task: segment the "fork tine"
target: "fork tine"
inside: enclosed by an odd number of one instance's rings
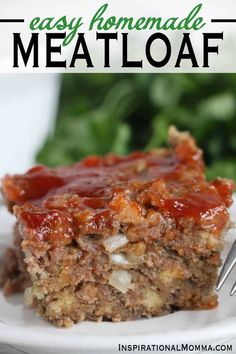
[[[236,240],[235,240],[227,257],[225,261],[222,269],[217,283],[216,290],[219,291],[222,286],[233,268],[236,263]],[[233,290],[233,294],[236,291],[233,286],[232,292]]]
[[[231,290],[230,295],[233,296],[236,292],[236,282],[235,282],[232,289]]]

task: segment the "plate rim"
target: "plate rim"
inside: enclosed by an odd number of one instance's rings
[[[235,317],[228,317],[230,318],[220,320],[216,323],[208,325],[198,329],[182,330],[177,330],[158,335],[158,333],[129,334],[125,336],[122,334],[115,335],[97,334],[86,334],[73,332],[69,337],[64,336],[60,336],[58,332],[52,333],[39,332],[35,329],[24,328],[19,331],[19,327],[0,324],[0,343],[19,345],[23,345],[27,347],[34,347],[60,349],[84,349],[88,350],[99,349],[114,349],[114,347],[125,342],[125,344],[146,344],[155,343],[158,339],[158,344],[174,344],[189,343],[193,344],[206,341],[210,343],[219,340],[231,337],[236,338],[236,334],[235,329],[236,321]],[[65,332],[68,329],[62,328],[60,330]]]

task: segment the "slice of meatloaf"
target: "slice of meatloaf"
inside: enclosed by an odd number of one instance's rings
[[[169,134],[171,148],[153,150],[149,152],[136,152],[124,158],[110,154],[104,157],[91,156],[71,166],[52,169],[44,166],[37,166],[22,175],[6,176],[2,182],[2,190],[6,203],[17,219],[15,234],[16,243],[14,256],[8,252],[7,257],[14,258],[14,267],[6,266],[3,278],[7,294],[24,286],[26,304],[36,309],[39,314],[58,326],[69,326],[84,319],[121,321],[166,314],[178,309],[211,309],[217,305],[217,297],[214,292],[222,245],[222,238],[230,223],[230,218],[227,209],[232,203],[233,181],[219,178],[211,182],[206,182],[201,150],[196,147],[194,139],[187,133],[180,133],[172,127]]]

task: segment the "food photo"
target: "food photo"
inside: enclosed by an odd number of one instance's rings
[[[236,216],[235,198],[236,166],[236,77],[232,74],[94,74],[54,74],[0,75],[0,105],[2,112],[1,146],[0,251],[0,342],[9,350],[27,353],[110,353],[122,351],[143,352],[153,351],[160,352],[180,351],[184,352],[236,352],[236,278],[234,266],[236,262],[235,228]]]

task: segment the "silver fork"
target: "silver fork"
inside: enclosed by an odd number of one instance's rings
[[[223,267],[219,276],[218,281],[216,287],[216,289],[218,292],[228,277],[232,270],[236,264],[236,240],[235,240],[225,261]],[[235,294],[236,292],[236,282],[235,282],[231,290],[230,294],[231,296]]]

